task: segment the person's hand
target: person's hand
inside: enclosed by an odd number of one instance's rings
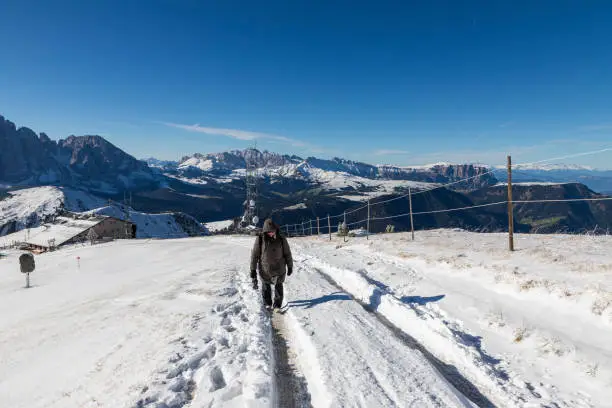
[[[290,276],[293,272],[293,268],[288,268],[287,275]]]

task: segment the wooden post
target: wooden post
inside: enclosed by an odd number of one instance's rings
[[[330,217],[328,213],[328,226],[329,238],[330,242],[332,240],[331,229]]]
[[[343,230],[343,236],[344,238],[343,242],[346,242],[346,237],[348,234],[348,227],[346,221],[346,210],[344,213]]]
[[[408,191],[409,203],[410,219],[411,229],[412,239],[414,242],[414,231],[413,214],[412,205],[411,190],[409,186]]]
[[[368,198],[367,209],[367,224],[366,239],[369,240],[370,222],[370,201]]]
[[[309,231],[310,229],[310,234],[308,235],[313,235],[313,231],[312,220],[311,218],[309,221],[310,228]]]
[[[509,240],[509,250],[514,252],[514,247],[513,232],[514,228],[513,221],[513,214],[512,191],[512,166],[511,157],[509,154],[507,157],[508,187],[508,206]]]
[[[317,219],[317,235],[320,236],[320,220],[318,216]]]
[[[305,236],[305,231],[304,222],[302,222],[302,236]]]

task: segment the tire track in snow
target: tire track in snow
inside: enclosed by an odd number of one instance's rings
[[[442,373],[449,376],[448,381],[458,388],[471,384],[481,395],[486,396],[487,400],[481,400],[482,407],[489,403],[502,406],[519,406],[544,407],[559,406],[556,401],[534,390],[514,373],[508,372],[502,360],[497,360],[486,353],[469,333],[465,333],[459,324],[439,314],[436,310],[405,303],[358,271],[335,266],[307,251],[305,247],[297,246],[308,255],[298,257],[300,262],[312,269],[318,269],[326,275],[361,304],[376,311],[375,315],[385,319],[401,333],[407,334],[421,345],[427,345],[425,349],[431,357],[439,361]],[[468,397],[471,393],[466,391]],[[572,405],[562,404],[567,407]]]
[[[281,316],[275,313],[272,317],[272,339],[275,388],[273,406],[281,408],[307,408],[312,407],[311,398],[305,377],[299,374],[299,371],[296,366],[296,357],[290,348],[286,337],[287,329],[284,321],[285,317],[289,318],[289,316]]]
[[[448,382],[480,408],[496,407],[477,387],[460,373],[455,366],[443,362],[437,358],[415,339],[397,327],[382,315],[378,313],[368,304],[354,297],[348,292],[330,276],[318,268],[313,268],[322,278],[339,290],[347,293],[367,311],[375,316],[383,325],[389,329],[392,334],[403,342],[408,347],[420,351],[423,355],[438,371]]]

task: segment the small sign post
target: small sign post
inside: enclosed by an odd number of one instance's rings
[[[30,288],[30,275],[35,269],[35,263],[34,256],[30,253],[25,253],[19,256],[20,268],[21,272],[26,274],[26,288]]]

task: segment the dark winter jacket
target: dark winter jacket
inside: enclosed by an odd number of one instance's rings
[[[251,255],[251,270],[256,270],[259,265],[259,273],[262,279],[266,282],[270,282],[274,279],[283,282],[288,268],[293,270],[293,263],[291,251],[288,243],[285,237],[281,236],[280,232],[274,224],[266,220],[264,226],[262,235],[258,236],[255,240]],[[276,238],[270,238],[267,234],[268,231],[276,231]]]

